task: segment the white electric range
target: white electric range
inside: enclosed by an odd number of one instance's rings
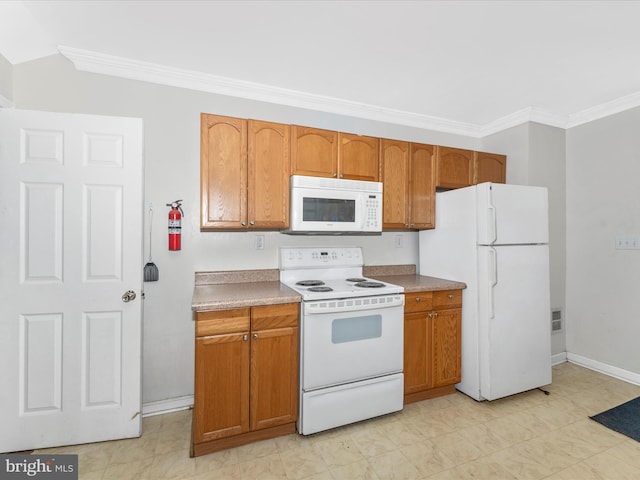
[[[300,342],[300,396],[298,430],[300,434],[309,434],[400,410],[403,404],[403,363],[404,289],[400,286],[367,278],[362,275],[363,256],[361,247],[281,247],[280,252],[280,281],[301,295]]]

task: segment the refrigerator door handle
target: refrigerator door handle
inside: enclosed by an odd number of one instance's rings
[[[494,244],[497,240],[497,228],[496,209],[492,202],[492,191],[489,187],[488,194],[487,206],[488,212],[487,218],[488,240],[488,244]]]
[[[494,318],[494,287],[498,284],[497,271],[497,251],[493,248],[489,248],[488,251],[491,257],[489,261],[489,267],[491,274],[490,278],[491,282],[489,290],[489,318]]]

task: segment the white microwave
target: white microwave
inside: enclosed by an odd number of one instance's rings
[[[293,234],[369,234],[382,233],[382,183],[376,182],[292,175],[290,181],[291,194],[290,199],[290,230],[283,232]]]

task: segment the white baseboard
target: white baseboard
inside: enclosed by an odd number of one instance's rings
[[[640,374],[639,374],[613,366],[606,364],[578,355],[570,353],[567,353],[567,360],[572,363],[582,366],[607,375],[640,386]]]
[[[566,362],[567,360],[567,355],[566,351],[561,353],[552,355],[552,365],[558,365]]]
[[[174,412],[192,408],[194,399],[193,394],[181,397],[173,398],[164,400],[146,403],[142,405],[142,416],[144,417]]]
[[[567,352],[552,355],[552,365],[557,365],[567,361],[633,384],[640,385],[640,375],[626,370],[599,362],[591,359]],[[181,397],[174,398],[158,401],[145,403],[142,407],[142,413],[143,417],[169,413],[189,409],[193,407],[193,394]]]

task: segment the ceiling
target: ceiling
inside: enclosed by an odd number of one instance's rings
[[[0,1],[0,53],[14,65],[60,52],[82,70],[392,122],[478,136],[529,120],[566,128],[640,105],[640,1],[631,1],[269,1],[98,1]]]

